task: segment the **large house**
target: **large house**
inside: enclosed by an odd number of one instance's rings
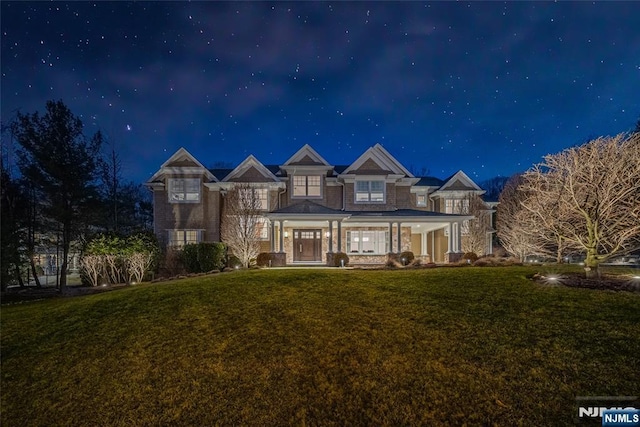
[[[464,213],[463,205],[470,194],[481,195],[485,192],[462,171],[444,180],[432,177],[416,177],[380,145],[376,143],[348,166],[331,165],[309,145],[303,146],[281,165],[264,165],[251,155],[233,169],[208,169],[182,147],[169,158],[146,184],[153,191],[155,232],[165,245],[182,245],[188,243],[221,241],[222,207],[227,190],[239,183],[253,187],[260,197],[264,216],[261,238],[262,251],[272,253],[273,265],[318,264],[332,264],[335,252],[346,252],[352,264],[368,264],[385,263],[388,254],[410,251],[423,261],[441,263],[458,261],[462,255],[462,246],[467,223],[473,216]],[[485,253],[491,253],[491,231],[487,231]]]

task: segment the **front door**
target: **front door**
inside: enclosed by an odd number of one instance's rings
[[[304,261],[309,262],[321,261],[321,246],[322,242],[321,237],[321,230],[317,229],[293,229],[293,261]]]

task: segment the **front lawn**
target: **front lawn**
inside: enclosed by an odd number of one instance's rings
[[[330,269],[244,271],[156,284],[138,285],[104,294],[2,306],[1,352],[2,426],[48,425],[304,425],[570,425],[577,414],[575,396],[636,396],[640,389],[640,294],[542,286],[526,279],[540,267],[466,268],[390,271],[366,271]]]

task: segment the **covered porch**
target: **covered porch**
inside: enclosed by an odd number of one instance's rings
[[[472,216],[446,214],[426,211],[410,210],[402,210],[378,212],[344,211],[330,209],[312,202],[307,201],[266,214],[270,224],[270,235],[269,244],[275,266],[294,265],[333,265],[333,254],[343,252],[349,256],[350,264],[384,264],[389,253],[399,254],[405,251],[411,251],[418,258],[425,262],[445,263],[458,261],[461,257],[462,224]]]

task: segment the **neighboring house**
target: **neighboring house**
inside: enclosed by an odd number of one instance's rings
[[[388,253],[411,251],[423,261],[440,263],[458,261],[461,257],[465,223],[474,216],[454,214],[469,194],[483,195],[483,191],[462,170],[444,180],[432,177],[416,177],[377,143],[348,166],[331,165],[310,146],[305,145],[281,165],[264,165],[251,155],[234,169],[208,169],[182,147],[168,159],[146,184],[153,191],[155,232],[165,245],[182,245],[187,243],[220,241],[221,213],[226,191],[237,183],[246,183],[258,190],[264,209],[264,226],[261,233],[262,251],[273,253],[274,264],[280,265],[302,263],[332,263],[334,252],[346,252],[352,264],[377,264],[386,262]],[[491,232],[487,232],[486,253],[491,253]]]

